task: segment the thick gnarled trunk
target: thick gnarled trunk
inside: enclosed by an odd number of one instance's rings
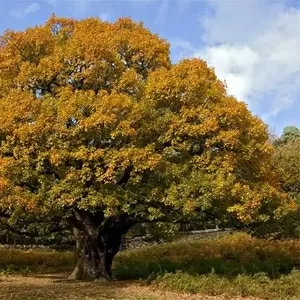
[[[117,218],[104,219],[103,215],[99,213],[97,215],[78,210],[74,215],[74,217],[70,222],[73,228],[73,232],[76,242],[76,254],[77,264],[69,279],[83,280],[104,281],[112,279],[112,264],[114,256],[118,253],[121,243],[122,235],[126,233],[130,227],[134,225],[133,221],[124,216]]]
[[[75,268],[69,278],[70,279],[94,281],[98,280],[101,281],[112,280],[111,267],[107,268],[105,261],[105,257],[92,257],[89,255],[84,255],[78,259]]]

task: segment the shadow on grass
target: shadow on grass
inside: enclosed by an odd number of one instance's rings
[[[159,259],[155,261],[145,261],[133,260],[125,262],[116,266],[114,270],[114,274],[117,278],[122,280],[131,279],[146,279],[150,277],[155,277],[160,274],[169,273],[176,273],[178,270],[191,275],[198,275],[209,274],[213,272],[216,274],[230,277],[244,274],[253,275],[257,273],[266,273],[271,278],[277,278],[284,274],[290,273],[294,267],[292,261],[287,258],[275,260],[267,260],[263,261],[255,260],[244,263],[234,260],[224,260],[215,258],[217,259],[202,259],[182,262],[178,262],[166,259]]]
[[[12,276],[0,283],[0,299],[10,300],[17,299],[39,300],[50,299],[71,299],[75,300],[88,299],[94,300],[117,299],[121,299],[122,290],[128,288],[133,282],[94,282],[84,281],[66,280],[67,276],[63,274],[53,275],[52,274],[38,275],[34,274],[30,276]]]

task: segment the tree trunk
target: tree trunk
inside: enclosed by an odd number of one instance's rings
[[[75,255],[77,262],[74,270],[68,279],[102,281],[112,280],[112,264],[114,256],[117,254],[120,248],[122,235],[126,233],[130,227],[135,223],[131,222],[124,222],[108,220],[94,218],[94,216],[86,212],[76,215],[76,220],[72,222],[73,228],[73,232],[76,242],[76,248]]]
[[[111,269],[106,269],[104,254],[103,257],[95,257],[88,255],[90,254],[85,254],[84,256],[79,258],[75,267],[75,268],[72,273],[69,277],[69,279],[83,280],[94,281],[105,281],[110,280],[112,279],[111,274]]]

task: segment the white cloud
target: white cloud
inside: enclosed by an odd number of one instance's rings
[[[232,0],[228,1],[220,0],[213,0],[215,1],[206,0],[207,4],[211,7],[212,11],[211,15],[201,16],[200,21],[205,31],[203,35],[204,40],[207,44],[224,43],[233,43],[242,44],[247,43],[252,40],[261,33],[262,30],[270,25],[274,21],[274,17],[283,12],[285,9],[283,1],[265,0]]]
[[[247,99],[247,98],[251,92],[255,68],[259,63],[260,59],[258,54],[247,46],[232,46],[224,44],[218,46],[207,47],[203,52],[194,52],[194,56],[199,56],[205,58],[210,64],[216,68],[216,73],[218,77],[226,81],[229,93],[234,95],[240,99]]]
[[[46,1],[49,5],[56,6],[59,2],[59,0],[45,0],[45,3]]]
[[[112,17],[110,13],[106,12],[104,12],[100,14],[99,17],[102,21],[111,21]]]
[[[72,17],[80,18],[85,17],[86,17],[87,13],[92,6],[97,2],[101,2],[103,0],[43,0],[51,6],[55,8],[59,6],[61,6],[68,10]]]
[[[40,5],[37,3],[33,3],[31,4],[27,7],[25,8],[24,13],[24,14],[28,14],[33,13],[39,10],[40,9]]]
[[[277,2],[266,0],[245,0],[243,1],[209,1],[214,13],[208,16],[202,16],[201,21],[204,30],[203,37],[204,45],[200,48],[194,47],[183,41],[177,42],[177,47],[181,48],[183,56],[199,56],[206,60],[210,66],[214,67],[219,78],[226,81],[229,93],[249,103],[250,108],[262,113],[266,119],[276,115],[294,105],[300,92],[300,9],[284,7],[284,2]]]
[[[77,0],[73,1],[70,1],[70,8],[73,14],[77,17],[81,17],[85,16],[92,4],[92,2],[87,0]]]
[[[155,19],[155,23],[158,24],[162,24],[167,16],[169,7],[169,0],[162,0],[157,11]]]
[[[39,10],[40,9],[40,5],[38,3],[34,2],[23,9],[15,9],[11,11],[11,15],[16,18],[21,18],[29,14],[31,14]]]

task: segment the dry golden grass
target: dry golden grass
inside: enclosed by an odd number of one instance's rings
[[[75,261],[73,252],[67,251],[44,250],[40,249],[26,249],[28,250],[20,249],[8,249],[0,247],[0,271],[10,270],[23,271],[27,268],[32,270],[47,268],[53,268],[57,269],[60,267],[64,267],[73,266]]]

